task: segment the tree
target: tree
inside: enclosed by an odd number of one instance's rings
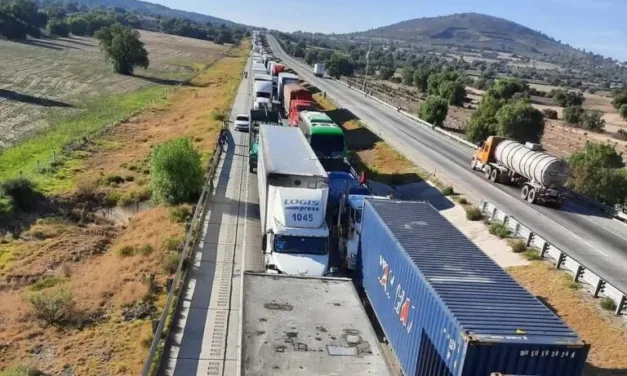
[[[64,20],[56,19],[51,19],[47,25],[47,30],[49,34],[56,36],[63,37],[69,37],[70,28],[68,24]]]
[[[300,58],[304,58],[305,56],[305,50],[299,45],[298,45],[294,48],[293,55],[295,57]]]
[[[566,107],[563,111],[563,115],[564,119],[568,124],[573,125],[578,125],[581,121],[584,111],[582,107],[578,106],[568,106],[570,107]]]
[[[616,110],[620,109],[623,105],[627,104],[627,90],[623,89],[625,90],[619,92],[615,94],[613,100],[612,99],[612,104]]]
[[[545,118],[554,120],[558,119],[558,114],[556,110],[550,109],[544,109],[542,112]]]
[[[539,143],[544,131],[545,122],[541,112],[525,102],[520,101],[511,103],[505,105],[498,110],[496,117],[498,124],[498,135],[504,137],[511,138],[523,143],[530,142]]]
[[[395,69],[392,67],[386,66],[379,68],[379,78],[383,80],[390,80],[393,76],[395,72]]]
[[[584,112],[581,118],[581,124],[582,128],[592,131],[597,132],[603,132],[605,127],[605,120],[601,118],[603,116],[602,112],[594,110],[585,111]]]
[[[521,81],[517,79],[501,79],[496,81],[494,85],[487,91],[487,95],[491,95],[498,99],[502,99],[507,100],[512,99],[515,93],[524,92],[528,92],[529,88],[528,84]]]
[[[465,87],[461,82],[457,81],[447,81],[440,86],[439,91],[439,96],[447,100],[449,105],[453,105],[458,106],[462,105],[466,96],[466,92]]]
[[[217,39],[216,37],[215,43],[219,44],[232,43],[233,43],[233,40],[231,32],[227,29],[221,29],[218,34]]]
[[[466,128],[466,136],[471,142],[478,143],[484,141],[488,136],[498,134],[498,129],[496,115],[505,102],[505,101],[486,94],[482,99],[478,108],[473,114],[469,123]]]
[[[335,53],[326,61],[325,60],[326,73],[333,77],[338,78],[341,76],[352,76],[355,67],[353,62],[347,56]]]
[[[423,67],[419,67],[414,71],[413,80],[414,85],[422,92],[426,92],[428,89],[428,81],[430,74],[431,76],[431,71],[428,69]]]
[[[623,104],[619,109],[618,112],[623,119],[627,120],[627,104]]]
[[[402,83],[406,85],[412,85],[413,83],[413,79],[414,71],[412,67],[410,66],[405,66],[402,70],[401,75],[402,79]]]
[[[447,100],[436,96],[429,96],[425,102],[420,106],[419,115],[421,119],[426,121],[437,126],[441,126],[446,118],[448,111],[448,105]]]
[[[624,204],[627,193],[627,175],[622,158],[616,151],[613,145],[609,144],[587,142],[584,149],[574,152],[569,158],[570,173],[568,184],[572,189],[579,193],[596,199],[611,205],[618,203]]]
[[[138,31],[118,24],[116,24],[99,30],[94,36],[100,41],[100,47],[104,52],[107,60],[113,64],[115,72],[127,75],[132,75],[136,66],[146,69],[149,65],[148,53],[145,48]]]
[[[318,50],[316,49],[309,49],[305,55],[305,60],[307,64],[311,65],[315,64],[318,60]]]
[[[197,199],[201,191],[204,180],[204,174],[200,155],[188,138],[177,138],[157,145],[153,150],[150,157],[150,172],[151,170],[150,183],[154,199],[160,203],[176,204],[184,202],[191,202]]]
[[[580,106],[583,104],[585,97],[584,99],[583,93],[579,92],[569,91],[562,89],[557,89],[552,91],[552,96],[554,100],[558,105],[562,107],[576,106]]]

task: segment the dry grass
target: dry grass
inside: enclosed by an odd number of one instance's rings
[[[105,61],[95,39],[84,37],[60,38],[49,40],[36,40],[29,43],[22,43],[0,40],[0,64],[3,68],[0,74],[0,79],[3,83],[3,89],[14,95],[7,100],[0,101],[0,148],[8,146],[20,137],[49,125],[50,120],[64,114],[79,112],[82,104],[87,100],[106,95],[127,93],[151,86],[167,84],[188,78],[194,74],[194,64],[199,61],[211,60],[226,52],[228,47],[205,41],[145,31],[141,31],[141,36],[149,53],[150,66],[147,70],[137,69],[135,77],[115,74]]]
[[[535,262],[527,266],[514,267],[508,268],[508,272],[533,294],[541,297],[548,302],[561,318],[578,333],[586,342],[591,344],[591,350],[588,360],[589,365],[587,375],[615,375],[614,371],[618,369],[627,369],[627,348],[623,345],[627,339],[627,331],[620,321],[610,313],[600,312],[597,300],[588,296],[586,292],[578,291],[570,287],[571,279],[565,276],[562,272],[556,271],[543,262]]]
[[[356,118],[348,112],[348,116],[338,114],[336,106],[329,99],[325,99],[318,93],[313,96],[317,102],[330,116],[339,125],[344,129],[347,145],[352,154],[351,161],[358,171],[365,170],[370,179],[390,185],[398,185],[422,181],[419,171],[412,163],[384,141],[370,131]]]

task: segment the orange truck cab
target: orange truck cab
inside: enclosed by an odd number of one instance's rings
[[[494,161],[494,154],[496,146],[503,140],[505,140],[505,138],[494,136],[490,136],[487,140],[482,143],[478,149],[474,153],[472,161],[473,165],[477,164],[478,161],[482,164],[486,164],[490,163]]]

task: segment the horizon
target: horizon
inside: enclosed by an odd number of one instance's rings
[[[224,3],[207,5],[190,0],[151,0],[149,1],[176,9],[200,13],[251,26],[268,28],[286,32],[302,31],[341,34],[368,30],[418,18],[445,16],[457,13],[479,13],[502,18],[543,33],[556,40],[574,47],[617,59],[622,62],[627,61],[627,45],[623,44],[627,37],[627,27],[621,16],[627,13],[627,1],[617,0],[530,0],[521,3],[507,3],[497,0],[477,0],[471,6],[463,0],[451,0],[444,5],[421,1],[417,4],[408,0],[396,0],[393,5],[376,0],[346,0],[339,2],[328,0],[301,0],[298,4],[298,13],[276,0],[269,0],[262,2],[247,0],[233,0]]]

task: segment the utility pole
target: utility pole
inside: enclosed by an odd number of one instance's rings
[[[371,51],[371,42],[370,40],[369,47],[366,57],[367,64],[366,67],[364,81],[362,91],[366,92],[366,85],[368,73],[369,63],[369,59]]]

